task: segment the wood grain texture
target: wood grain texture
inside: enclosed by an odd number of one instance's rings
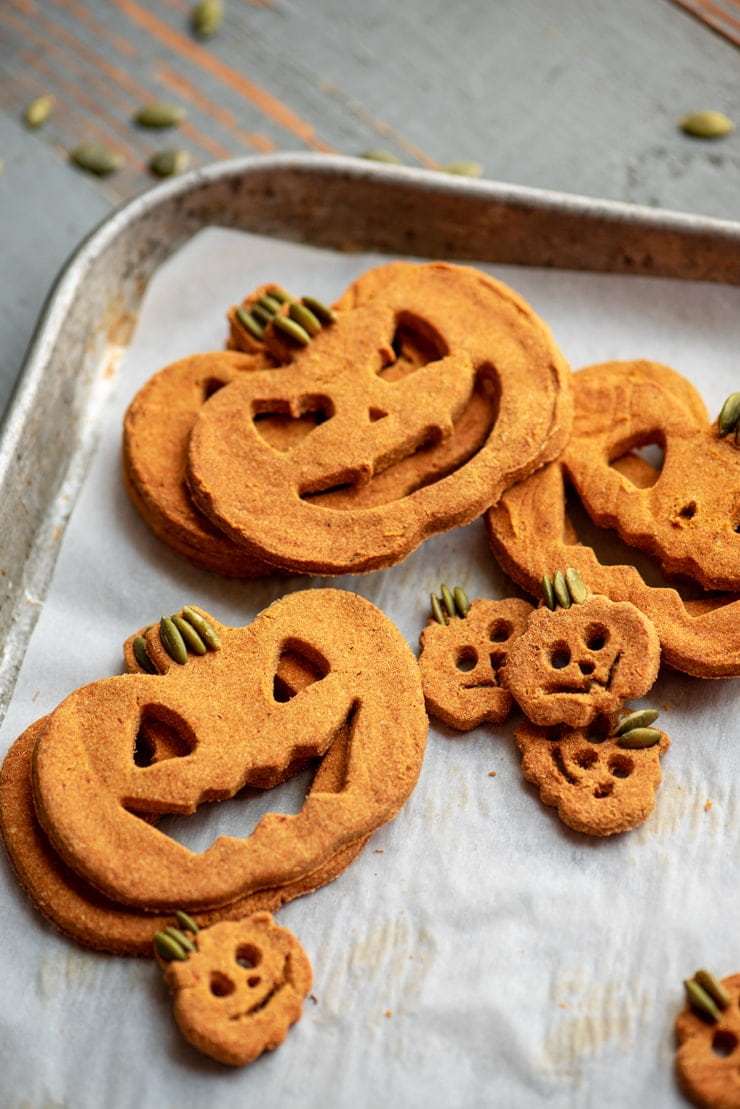
[[[587,10],[570,0],[473,0],[458,6],[443,0],[319,0],[311,5],[292,0],[226,0],[223,26],[210,40],[196,40],[189,29],[190,0],[2,0],[0,7],[0,199],[0,240],[5,271],[15,275],[0,286],[0,412],[4,407],[41,304],[62,261],[106,211],[154,183],[146,165],[153,152],[174,145],[188,149],[193,166],[234,156],[286,149],[355,154],[382,147],[407,164],[434,168],[459,158],[482,163],[486,176],[509,182],[661,206],[727,218],[740,218],[740,139],[738,132],[711,144],[681,134],[677,122],[688,111],[711,106],[740,121],[740,73],[736,48],[670,0],[592,0]],[[107,178],[93,179],[68,163],[69,150],[86,141],[105,142],[123,158],[123,168]],[[186,108],[187,118],[175,129],[156,133],[131,122],[137,107],[150,100],[168,100]],[[56,97],[56,109],[46,125],[34,131],[22,125],[24,108],[35,97],[48,91]]]

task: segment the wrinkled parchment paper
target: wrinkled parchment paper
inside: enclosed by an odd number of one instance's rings
[[[93,954],[55,932],[32,908],[1,855],[2,931],[0,958],[0,1104],[13,1109],[131,1107],[156,1109],[241,1106],[466,1107],[682,1105],[673,1077],[673,1019],[683,1003],[682,979],[705,965],[721,976],[740,970],[738,685],[737,681],[707,682],[663,672],[647,701],[663,708],[660,722],[672,737],[654,813],[640,829],[602,842],[569,831],[522,778],[511,722],[459,736],[433,723],[418,788],[395,821],[375,834],[356,862],[334,883],[281,909],[277,919],[296,934],[312,961],[316,981],[301,1020],[278,1051],[239,1071],[222,1067],[188,1048],[174,1025],[169,997],[154,962]],[[224,580],[188,566],[155,540],[127,501],[120,477],[120,428],[125,406],[151,374],[178,357],[223,346],[226,308],[265,279],[330,301],[376,257],[347,256],[216,229],[201,233],[163,267],[151,284],[91,468],[71,520],[0,738],[2,753],[28,724],[53,708],[73,688],[121,670],[121,643],[136,628],[193,601],[227,624],[244,625],[282,592],[322,583],[358,591],[384,609],[415,650],[432,591],[443,581],[464,586],[471,598],[505,596],[514,591],[487,549],[482,522],[429,540],[403,564],[380,573],[331,581],[295,578],[254,583]],[[696,383],[713,415],[737,384],[740,290],[671,281],[548,272],[498,266],[490,271],[515,287],[546,320],[572,367],[617,358],[645,357],[668,363]],[[236,799],[168,827],[199,850],[221,833],[242,828],[245,801]],[[304,778],[250,802],[256,821],[267,808],[296,811],[307,783]]]

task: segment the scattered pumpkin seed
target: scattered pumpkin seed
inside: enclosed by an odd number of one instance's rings
[[[258,299],[257,304],[270,313],[271,316],[275,315],[279,310],[282,302],[276,297],[270,294],[265,294]]]
[[[273,327],[302,346],[309,345],[311,336],[303,327],[294,320],[284,316],[279,315],[273,318]]]
[[[187,648],[190,652],[196,655],[201,656],[205,654],[207,649],[205,644],[194,627],[185,620],[179,615],[175,615],[171,618],[175,626],[180,633]]]
[[[188,931],[196,935],[199,931],[199,927],[195,921],[183,910],[177,910],[175,916],[180,926],[184,931]]]
[[[168,926],[164,929],[164,933],[173,939],[185,950],[189,952],[197,951],[195,945],[189,937],[181,930],[172,926]]]
[[[700,969],[695,972],[694,979],[699,986],[711,997],[719,1009],[724,1010],[728,1008],[731,1002],[731,998],[729,993],[721,982],[710,972],[705,969]]]
[[[714,1022],[718,1022],[721,1017],[720,1012],[710,995],[693,979],[685,979],[684,984],[687,999],[691,1007],[701,1015],[709,1019]]]
[[[734,124],[731,119],[721,112],[713,110],[700,110],[686,115],[680,122],[681,129],[686,133],[694,137],[713,139],[722,137],[734,130]]]
[[[165,932],[156,932],[153,941],[155,949],[162,959],[167,962],[175,960],[183,961],[187,959],[188,955],[187,951],[175,940]]]
[[[562,607],[566,609],[570,608],[572,604],[572,600],[564,573],[558,570],[553,577],[553,590],[557,603]]]
[[[321,322],[305,304],[297,302],[292,302],[289,307],[289,316],[297,323],[312,337],[318,334],[321,330]]]
[[[55,104],[55,96],[48,94],[37,97],[28,104],[25,110],[24,116],[24,120],[27,126],[34,129],[39,127],[46,123],[53,111]]]
[[[585,584],[581,575],[575,568],[570,567],[565,570],[565,576],[568,589],[573,602],[577,604],[583,604],[588,596],[588,589]]]
[[[618,740],[618,746],[626,749],[643,749],[651,747],[658,743],[662,737],[662,733],[657,729],[649,727],[637,727],[629,730],[621,735]]]
[[[305,296],[300,299],[307,309],[308,308],[323,324],[329,324],[335,322],[337,316],[332,309],[317,298],[310,296]]]
[[[361,153],[360,157],[364,159],[383,163],[400,165],[402,162],[396,155],[391,152],[380,149],[370,149]]]
[[[215,34],[220,28],[223,18],[223,5],[222,0],[200,0],[192,9],[191,16],[191,26],[194,33],[201,38],[208,38]]]
[[[140,107],[135,114],[134,121],[140,126],[153,129],[162,129],[175,126],[185,118],[187,113],[183,107],[175,104],[164,102],[152,102]]]
[[[620,736],[634,729],[647,727],[653,723],[657,718],[659,714],[658,710],[654,709],[644,709],[633,711],[620,720],[614,732],[614,736]]]
[[[430,596],[433,618],[439,623],[445,626],[447,625],[448,621],[439,598],[433,593]]]
[[[184,641],[180,633],[170,617],[162,617],[159,624],[160,638],[167,652],[174,661],[180,665],[184,665],[187,661],[187,649]]]
[[[264,337],[264,329],[262,326],[249,311],[238,305],[235,311],[236,318],[249,333],[258,341],[262,341]]]
[[[483,173],[483,168],[481,164],[473,161],[459,160],[439,165],[439,171],[444,173],[474,178],[481,177]]]
[[[190,162],[190,155],[187,150],[180,148],[171,148],[155,152],[149,159],[148,166],[151,173],[158,177],[163,178],[176,175],[184,172],[188,169]]]
[[[557,605],[557,602],[554,591],[552,578],[547,574],[543,575],[541,583],[544,603],[550,610],[554,611]]]
[[[157,670],[148,654],[145,637],[140,635],[134,638],[132,646],[134,656],[139,666],[146,672],[150,674],[156,674]]]
[[[70,160],[80,168],[97,176],[106,176],[120,169],[123,163],[123,159],[120,155],[101,144],[95,143],[86,143],[75,148],[70,154]]]
[[[721,436],[727,435],[740,424],[740,392],[734,392],[726,400],[723,405],[718,418],[718,429]]]
[[[455,601],[458,611],[463,618],[467,615],[470,610],[471,606],[470,602],[465,592],[462,587],[456,586],[453,591]]]
[[[441,595],[442,603],[446,612],[449,617],[453,618],[457,616],[456,606],[452,592],[446,584],[441,584]]]
[[[184,619],[194,627],[207,647],[214,651],[220,649],[221,645],[220,637],[216,631],[204,617],[190,606],[185,606],[182,610],[181,614]]]

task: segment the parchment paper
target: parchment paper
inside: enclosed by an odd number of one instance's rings
[[[364,1106],[671,1106],[684,1104],[673,1079],[673,1021],[683,1002],[682,980],[703,965],[722,976],[739,970],[737,681],[704,682],[663,671],[650,697],[672,739],[653,815],[641,829],[602,841],[570,832],[523,779],[512,733],[518,719],[460,736],[432,723],[419,786],[395,821],[375,834],[356,862],[334,883],[281,909],[277,919],[296,934],[314,964],[313,994],[282,1048],[234,1072],[194,1053],[180,1037],[159,970],[152,961],[96,955],[55,932],[31,907],[1,853],[2,939],[0,946],[0,1087],[3,1105],[14,1109],[127,1107]],[[346,256],[215,229],[199,234],[160,270],[150,287],[92,467],[63,540],[54,580],[36,627],[0,738],[2,753],[28,724],[53,708],[71,689],[121,670],[121,642],[136,628],[193,601],[227,623],[243,625],[285,591],[322,583],[355,590],[379,604],[415,649],[427,616],[429,595],[443,581],[464,586],[471,598],[505,596],[514,591],[488,551],[481,522],[429,540],[402,565],[377,574],[329,581],[295,578],[254,583],[229,581],[187,566],[152,537],[127,500],[120,477],[120,428],[125,407],[148,376],[178,357],[223,346],[226,308],[265,279],[330,301],[376,257]],[[614,358],[649,357],[670,364],[697,384],[712,415],[737,384],[740,290],[670,281],[545,272],[498,266],[490,271],[515,287],[547,321],[572,367]],[[183,841],[202,849],[220,833],[244,826],[237,799],[197,815]],[[255,822],[266,808],[298,808],[305,779],[252,803]]]

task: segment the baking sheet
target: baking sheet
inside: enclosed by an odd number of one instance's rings
[[[459,1106],[683,1104],[672,1077],[673,1018],[682,1004],[681,980],[703,964],[721,976],[740,969],[737,929],[738,756],[731,722],[737,717],[737,681],[705,682],[664,672],[646,701],[666,708],[660,720],[672,739],[654,812],[643,828],[602,843],[569,831],[523,779],[512,734],[517,719],[460,737],[433,723],[419,785],[398,819],[375,835],[356,862],[333,884],[281,909],[277,919],[296,934],[312,960],[316,980],[302,1019],[278,1051],[235,1073],[196,1055],[180,1040],[160,973],[151,962],[102,956],[76,947],[40,919],[20,891],[4,855],[1,866],[4,944],[0,952],[0,1088],[7,1106],[228,1106],[237,1104]],[[0,736],[3,753],[21,730],[81,684],[120,670],[120,644],[133,629],[194,601],[228,624],[243,625],[284,591],[325,584],[357,590],[383,608],[415,648],[432,592],[443,581],[464,586],[470,596],[504,596],[513,591],[488,552],[481,523],[431,539],[399,567],[362,577],[231,582],[188,566],[158,544],[130,506],[120,480],[119,444],[123,410],[140,385],[161,366],[187,354],[223,346],[225,308],[265,279],[330,300],[377,257],[333,253],[215,228],[201,233],[161,268],[148,290],[98,449],[64,537],[55,571]],[[643,357],[669,363],[697,384],[712,414],[737,384],[740,290],[675,281],[498,267],[485,267],[520,291],[546,320],[572,367],[615,358]],[[170,827],[194,848],[243,825],[238,799]],[[249,802],[255,822],[266,808],[296,808],[305,780]]]

